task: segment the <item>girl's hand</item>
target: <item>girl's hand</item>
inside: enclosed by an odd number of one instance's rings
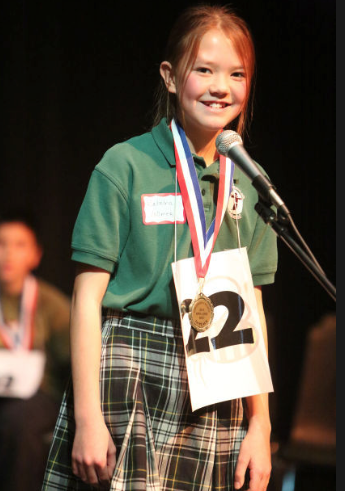
[[[116,460],[116,449],[111,436],[102,418],[77,426],[72,452],[72,469],[73,473],[86,483],[102,489],[108,488],[114,471]]]
[[[235,472],[235,481],[234,485],[235,489],[239,489],[244,485],[245,475],[248,468],[250,479],[248,491],[266,491],[270,477],[271,471],[270,429],[263,423],[256,421],[251,421],[249,425],[248,432],[242,443]]]

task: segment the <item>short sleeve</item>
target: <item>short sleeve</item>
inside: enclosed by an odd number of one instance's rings
[[[129,211],[126,197],[120,185],[97,166],[92,173],[86,193],[75,224],[72,236],[72,260],[101,268],[112,273],[124,247],[129,231]]]
[[[251,243],[248,249],[248,254],[253,280],[254,286],[259,286],[273,283],[277,267],[278,256],[277,247],[277,239],[276,235],[270,226],[267,224],[257,215],[255,228]]]

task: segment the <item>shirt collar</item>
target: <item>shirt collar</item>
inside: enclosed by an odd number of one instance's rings
[[[151,131],[152,136],[156,144],[159,148],[168,162],[171,167],[175,167],[176,166],[173,137],[172,133],[167,123],[166,118],[163,118],[158,125],[154,127]]]
[[[173,136],[169,126],[168,126],[166,118],[163,118],[158,125],[154,127],[151,131],[152,136],[156,144],[159,148],[163,154],[167,161],[171,167],[176,167],[174,148]],[[219,163],[213,163],[209,168],[205,168],[203,175],[213,175],[219,179]],[[198,156],[193,156],[196,162],[200,163],[202,158]],[[235,168],[235,175],[237,182],[239,179],[239,177],[236,166]]]

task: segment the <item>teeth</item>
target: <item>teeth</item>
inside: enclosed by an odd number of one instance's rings
[[[211,107],[217,108],[221,108],[225,107],[225,105],[220,103],[212,103],[208,105]]]

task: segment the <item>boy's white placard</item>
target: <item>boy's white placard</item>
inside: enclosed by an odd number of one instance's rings
[[[224,401],[273,391],[269,366],[260,322],[246,248],[212,253],[209,269],[202,291],[214,304],[214,319],[209,329],[202,333],[198,333],[190,325],[188,313],[180,312],[192,409],[194,411],[205,406]],[[187,258],[172,264],[173,273],[179,306],[184,303],[187,307],[197,294],[199,282],[195,272],[194,258]]]
[[[46,358],[43,351],[35,350],[18,350],[0,349],[0,397],[12,397],[26,399],[32,397],[37,391],[41,383],[43,376]]]

